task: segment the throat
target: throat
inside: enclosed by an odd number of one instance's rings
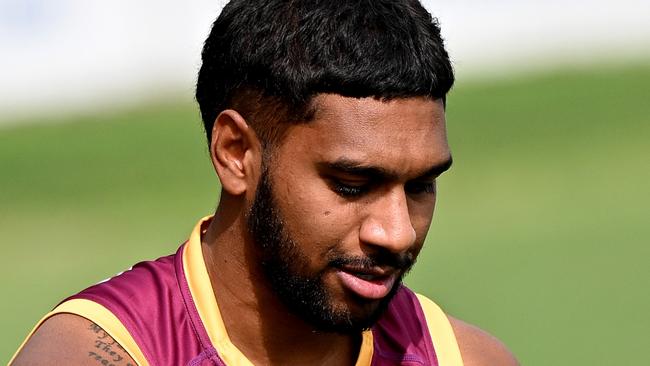
[[[356,364],[361,350],[362,338],[361,334],[354,336],[347,336],[331,334],[313,334],[309,337],[297,338],[291,337],[280,340],[277,336],[264,339],[262,343],[264,344],[266,354],[260,358],[251,360],[254,364],[267,365],[315,365],[330,366],[348,365],[352,366]]]
[[[303,320],[289,312],[263,278],[263,274],[256,270],[257,266],[253,265],[254,257],[241,242],[232,242],[223,235],[211,236],[208,229],[202,240],[202,254],[215,297],[219,314],[224,328],[219,331],[225,335],[225,341],[233,346],[218,350],[224,355],[224,359],[234,360],[243,358],[255,365],[295,365],[299,364],[318,365],[355,365],[361,348],[363,338],[361,333],[349,335],[329,332],[318,332]],[[231,352],[227,356],[224,352]]]
[[[302,319],[286,310],[287,309],[268,288],[251,285],[260,281],[247,281],[250,287],[243,284],[214,291],[223,295],[217,299],[225,330],[233,346],[238,350],[254,365],[355,365],[361,349],[363,334],[345,334],[315,331],[312,325],[308,324]],[[243,288],[249,288],[246,292],[249,296],[242,298]]]

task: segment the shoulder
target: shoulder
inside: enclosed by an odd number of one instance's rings
[[[520,365],[503,343],[493,336],[477,327],[447,315],[438,305],[428,298],[420,294],[416,294],[424,313],[432,340],[440,357],[448,361],[443,364],[462,364],[466,366],[515,366]]]
[[[151,340],[152,334],[158,331],[160,322],[168,319],[163,316],[170,307],[182,308],[182,300],[175,298],[173,289],[177,288],[173,267],[173,257],[169,256],[157,260],[139,263],[130,269],[67,298],[39,321],[18,352],[13,365],[71,364],[78,365],[92,364],[117,365],[126,365],[125,359],[135,366],[131,355],[141,362],[145,359],[140,348],[148,346],[135,343],[134,336]]]
[[[52,316],[44,322],[40,326],[25,344],[11,364],[12,366],[30,365],[68,364],[73,365],[95,365],[99,364],[110,365],[137,365],[120,344],[116,342],[113,338],[98,325],[78,315],[63,313]]]
[[[475,326],[449,316],[449,320],[456,336],[457,342],[460,349],[462,358],[465,366],[491,366],[495,365],[504,366],[518,366],[519,364],[513,354],[508,350],[506,346],[495,337]]]

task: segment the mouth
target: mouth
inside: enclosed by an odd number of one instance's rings
[[[397,279],[397,272],[378,267],[370,268],[343,267],[338,269],[336,274],[344,288],[360,297],[371,300],[378,300],[388,295],[393,287]]]

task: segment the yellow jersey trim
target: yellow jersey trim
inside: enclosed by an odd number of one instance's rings
[[[121,345],[138,366],[149,366],[148,362],[130,334],[117,317],[105,307],[93,301],[84,299],[72,299],[61,304],[43,317],[35,326],[25,339],[8,364],[12,364],[15,358],[35,332],[46,320],[55,315],[65,313],[77,315],[87,319],[93,322],[99,326],[114,339],[117,343]]]
[[[355,366],[370,366],[372,359],[374,351],[374,347],[373,336],[372,331],[369,330],[362,333],[362,340],[358,357]]]
[[[190,291],[201,320],[214,347],[223,361],[230,366],[253,366],[252,362],[232,343],[229,337],[218,306],[217,299],[214,293],[203,256],[201,245],[202,227],[213,217],[209,216],[200,220],[192,232],[188,241],[183,250],[183,267]],[[364,331],[362,335],[360,351],[355,366],[369,366],[371,362],[373,353],[373,339],[371,331]]]
[[[183,250],[183,267],[191,295],[194,301],[197,310],[212,344],[217,351],[221,359],[229,366],[254,366],[230,340],[228,335],[215,297],[202,252],[201,243],[202,226],[212,218],[209,216],[200,220],[192,232],[188,241]]]
[[[416,294],[424,313],[427,325],[438,360],[440,366],[463,366],[463,362],[457,340],[450,322],[447,316],[438,305],[428,298],[420,294]]]

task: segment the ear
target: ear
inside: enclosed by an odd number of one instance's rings
[[[210,150],[212,163],[225,191],[234,196],[254,191],[258,177],[261,164],[261,144],[256,134],[248,125],[246,121],[238,112],[229,109],[221,112],[217,117],[213,126]]]

